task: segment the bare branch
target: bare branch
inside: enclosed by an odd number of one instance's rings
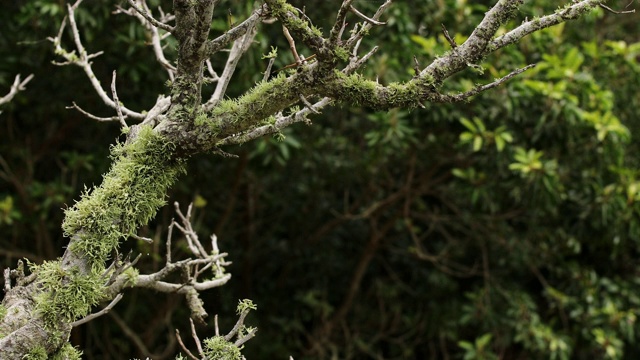
[[[185,347],[184,343],[181,338],[180,333],[178,329],[175,330],[176,334],[176,337],[180,346],[185,353],[192,359],[194,360],[198,360],[198,358],[190,352],[186,346]]]
[[[351,7],[354,0],[344,0],[340,8],[336,17],[336,20],[330,32],[329,39],[329,44],[337,45],[340,38],[341,29],[344,28],[346,20],[346,16]]]
[[[534,67],[536,64],[531,64],[516,70],[503,77],[496,80],[488,84],[482,85],[464,93],[459,94],[455,95],[443,95],[437,102],[459,102],[465,100],[470,97],[500,85],[512,78]]]
[[[107,117],[99,117],[92,114],[86,111],[80,107],[74,102],[72,102],[72,106],[67,106],[66,109],[75,109],[87,117],[93,120],[103,122],[120,121],[120,120],[119,116]]]
[[[364,14],[359,11],[354,7],[350,5],[349,9],[356,15],[360,18],[369,23],[372,25],[380,26],[382,25],[386,25],[386,22],[382,22],[378,21],[375,19],[368,17]]]
[[[202,358],[204,358],[204,354],[202,346],[199,338],[196,331],[195,326],[193,319],[189,318],[190,323],[192,336],[196,344],[197,349],[199,354]]]
[[[286,27],[287,26],[282,26],[283,33],[289,44],[290,49],[293,55],[295,61],[297,65],[303,64],[302,63],[302,62],[296,48],[295,42],[293,38]]]
[[[180,210],[178,202],[174,202],[175,209],[178,216],[182,222],[182,226],[176,223],[175,226],[185,235],[190,249],[195,256],[202,259],[207,257],[208,255],[206,251],[200,242],[197,235],[193,229],[190,220],[191,216],[191,212],[193,208],[193,204],[189,205],[186,217]]]
[[[151,43],[157,60],[166,70],[170,80],[174,82],[176,67],[173,65],[166,59],[161,41],[167,36],[171,35],[172,28],[162,36],[160,35],[158,27],[151,22],[140,12],[133,9],[126,10],[122,8],[118,7],[118,13],[124,13],[130,16],[136,17],[149,32],[151,39]],[[175,19],[175,16],[165,14],[160,8],[159,10],[163,20],[166,21],[171,21]],[[141,10],[145,11],[148,15],[150,12],[145,0],[139,0],[142,6]],[[133,0],[129,0],[130,4]]]
[[[441,27],[444,35],[446,39],[449,43],[452,48],[453,49],[454,49],[458,46],[450,35],[444,24],[441,24]]]
[[[63,63],[56,63],[60,65],[74,64],[82,68],[89,79],[94,89],[106,105],[116,110],[119,105],[110,98],[102,87],[99,81],[93,72],[90,60],[98,56],[103,53],[88,54],[81,41],[79,31],[75,19],[75,10],[82,0],[78,0],[73,6],[67,4],[68,17],[73,39],[77,49],[69,53],[61,47],[61,37],[67,21],[63,21],[57,37],[48,39],[54,44],[56,54],[68,60]],[[136,119],[144,119],[146,115],[131,110],[125,107],[121,107],[122,113]]]
[[[168,32],[173,32],[174,28],[166,24],[160,22],[154,18],[152,16],[149,12],[145,2],[141,1],[144,7],[144,8],[138,7],[133,0],[128,0],[128,2],[131,6],[134,9],[150,23],[154,26],[158,28],[162,29]]]
[[[635,13],[635,9],[622,11],[617,11],[612,9],[604,4],[599,4],[600,7],[614,14],[628,14]]]
[[[247,33],[250,29],[254,28],[257,22],[264,14],[263,8],[260,7],[254,11],[251,16],[244,21],[218,37],[216,39],[212,40],[207,43],[205,52],[208,57],[219,51],[228,45],[229,43],[238,39]]]
[[[123,298],[123,294],[118,294],[107,306],[98,312],[96,313],[91,314],[83,318],[72,323],[71,324],[72,327],[76,327],[80,325],[88,322],[107,313]]]
[[[371,22],[368,21],[360,27],[358,31],[354,32],[354,33],[346,42],[347,48],[351,48],[369,32],[373,26]],[[374,21],[378,21],[381,16],[392,4],[392,0],[386,0],[377,10],[376,12],[370,19]]]
[[[26,84],[33,79],[34,75],[32,73],[23,80],[21,80],[21,74],[16,75],[16,76],[8,94],[0,98],[0,105],[6,104],[12,100],[18,92],[26,90]]]
[[[270,58],[269,61],[268,65],[264,73],[263,80],[264,81],[266,82],[269,78],[271,74],[271,70],[273,65],[275,61],[275,58]]]
[[[116,106],[116,110],[118,115],[118,118],[121,124],[123,129],[127,129],[128,127],[126,123],[122,112],[122,108],[119,100],[117,95],[116,86],[116,72],[115,70],[113,71],[111,87],[113,99]]]
[[[223,98],[240,59],[249,48],[253,41],[256,35],[256,26],[260,17],[256,17],[254,18],[249,18],[253,20],[247,24],[247,32],[239,39],[234,43],[222,74],[218,80],[216,88],[212,96],[203,107],[205,110],[209,110],[219,103],[219,101]]]

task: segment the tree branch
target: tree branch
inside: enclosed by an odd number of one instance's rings
[[[34,75],[32,73],[23,80],[21,80],[21,75],[17,74],[8,94],[0,98],[0,105],[4,105],[12,100],[18,92],[26,90],[26,84],[33,79]]]

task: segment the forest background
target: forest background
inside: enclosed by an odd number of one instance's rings
[[[222,250],[229,253],[231,282],[201,295],[210,314],[220,314],[221,328],[231,328],[238,299],[251,298],[259,307],[247,321],[260,329],[243,352],[250,359],[407,359],[411,358],[542,359],[639,358],[640,310],[640,166],[637,137],[640,130],[640,19],[638,14],[615,15],[600,9],[585,17],[532,35],[486,59],[475,75],[457,76],[445,84],[449,91],[465,91],[533,62],[537,66],[500,87],[458,105],[428,105],[425,109],[376,112],[367,109],[334,107],[313,118],[313,126],[299,125],[285,129],[283,138],[266,137],[226,151],[239,155],[237,159],[198,155],[189,162],[187,173],[171,191],[167,202],[194,203],[196,231],[204,236],[215,232]],[[73,204],[86,185],[98,184],[110,165],[109,148],[121,134],[117,123],[98,123],[67,107],[74,103],[97,115],[111,116],[78,67],[57,67],[49,36],[55,36],[64,15],[64,1],[38,0],[27,2],[7,1],[0,5],[0,89],[7,92],[16,74],[35,76],[0,115],[0,253],[4,269],[23,257],[37,263],[60,256],[67,242],[60,229],[64,209]],[[384,84],[413,76],[414,57],[423,64],[450,48],[439,24],[443,24],[459,44],[483,16],[491,1],[440,0],[436,1],[397,1],[385,15],[386,26],[373,29],[367,47],[382,46],[364,71]],[[85,359],[115,359],[135,357],[172,358],[179,352],[173,330],[189,333],[188,312],[182,297],[132,290],[109,314],[73,330],[72,343],[83,349]],[[129,17],[113,14],[114,2],[94,1],[78,9],[77,18],[87,49],[105,52],[93,61],[95,74],[107,84],[115,68],[122,83],[117,94],[130,109],[149,109],[166,86],[166,75],[154,64],[144,29]],[[279,25],[259,31],[254,48],[242,59],[227,94],[239,95],[262,78],[272,46],[279,48],[276,69],[294,62]],[[140,234],[155,239],[154,244],[127,242],[125,248],[144,255],[138,266],[147,273],[162,266],[166,231],[175,209],[167,205]],[[251,2],[222,1],[212,29],[220,34],[252,11]],[[317,25],[332,24],[337,5],[329,1],[290,1],[307,11]],[[551,1],[537,1],[526,6],[522,16],[547,13],[558,5]],[[358,1],[363,10],[379,6]],[[202,329],[201,337],[211,335],[211,327]]]

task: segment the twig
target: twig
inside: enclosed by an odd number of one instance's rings
[[[301,65],[303,63],[302,62],[296,48],[295,42],[288,29],[283,25],[282,27],[283,33],[288,42],[291,51],[295,61],[297,65]]]
[[[475,88],[469,91],[459,94],[454,95],[450,95],[440,94],[434,101],[441,102],[445,102],[449,103],[462,101],[470,97],[478,94],[489,89],[496,87],[500,85],[510,79],[534,67],[536,64],[531,64],[516,70],[503,77],[492,82]]]
[[[367,22],[361,26],[359,30],[352,35],[346,42],[346,47],[350,48],[365,36],[373,26],[371,22]],[[380,17],[392,4],[392,0],[386,0],[377,10],[376,12],[370,19],[377,21]]]
[[[208,254],[198,239],[197,235],[193,229],[190,222],[192,207],[193,209],[193,203],[189,205],[186,216],[182,213],[179,207],[179,203],[175,201],[174,205],[177,215],[181,219],[183,226],[176,223],[175,226],[184,234],[187,239],[189,247],[193,254],[198,257],[202,259],[206,258]]]
[[[599,6],[604,9],[614,14],[626,14],[635,13],[635,9],[630,10],[618,11],[612,9],[604,4],[600,3]]]
[[[107,313],[123,298],[123,294],[120,293],[104,308],[98,312],[87,316],[70,324],[72,327],[76,327],[80,325],[88,322]]]
[[[74,5],[67,4],[68,18],[71,29],[72,36],[78,53],[75,55],[75,50],[71,52],[64,50],[61,46],[61,39],[63,31],[66,25],[66,21],[62,22],[58,36],[54,38],[48,38],[54,45],[56,54],[60,55],[68,61],[62,63],[55,63],[58,65],[74,64],[82,68],[87,76],[94,89],[105,104],[113,109],[117,109],[118,105],[109,97],[93,72],[90,60],[102,54],[102,51],[94,54],[88,54],[81,41],[79,31],[75,19],[75,10],[82,0],[78,0]],[[121,110],[124,114],[136,119],[144,119],[145,115],[141,113],[130,110],[125,107],[121,107]]]
[[[247,33],[249,29],[255,25],[259,18],[263,16],[263,12],[262,7],[260,7],[254,11],[251,16],[244,21],[217,38],[208,42],[206,45],[206,55],[210,56],[219,51],[225,47],[231,42],[236,40]]]
[[[116,72],[115,70],[113,71],[111,87],[113,99],[116,106],[116,110],[118,115],[118,118],[121,124],[123,129],[127,129],[128,127],[125,121],[122,111],[120,102],[117,95],[116,86]]]
[[[184,344],[181,338],[180,333],[178,329],[176,329],[176,337],[178,342],[182,349],[190,358],[194,360],[198,360],[198,358],[192,354]]]
[[[345,67],[342,72],[346,74],[350,74],[351,73],[364,64],[379,48],[380,47],[376,46],[373,48],[366,54],[359,59],[358,58],[354,58],[354,59],[349,65]]]
[[[255,17],[249,22],[245,21],[247,24],[246,32],[243,37],[237,40],[233,45],[224,69],[222,75],[219,77],[216,88],[212,96],[203,107],[205,110],[209,110],[216,106],[221,100],[223,98],[240,59],[249,48],[252,43],[256,33],[255,29],[259,18]]]
[[[381,22],[366,16],[351,5],[350,5],[349,9],[357,16],[359,17],[370,24],[379,26],[382,25],[386,25],[386,22]]]
[[[414,62],[414,70],[415,76],[419,76],[420,72],[420,66],[417,58],[414,54],[413,58]]]
[[[307,107],[293,114],[286,116],[277,116],[274,124],[260,126],[244,133],[230,136],[221,140],[216,145],[220,146],[232,144],[241,144],[254,139],[270,134],[276,133],[286,127],[298,122],[308,122],[307,115],[313,110],[318,111],[333,101],[330,98],[326,97],[317,102],[310,108]]]
[[[157,20],[151,16],[151,14],[145,9],[139,8],[135,3],[133,0],[128,0],[128,3],[142,16],[155,27],[160,28],[168,32],[173,32],[174,28]],[[145,6],[145,8],[147,8],[146,3],[142,2]]]
[[[6,104],[12,100],[18,92],[26,90],[26,84],[33,79],[34,75],[31,74],[21,81],[21,74],[16,75],[16,76],[8,94],[0,98],[0,105]]]
[[[269,61],[268,65],[264,73],[263,80],[264,81],[266,82],[269,78],[271,74],[271,70],[273,65],[275,61],[275,58],[270,58]]]
[[[344,0],[340,8],[336,17],[336,20],[330,32],[329,37],[329,44],[337,45],[338,41],[340,40],[340,36],[341,30],[344,26],[346,20],[346,16],[354,0]]]
[[[149,238],[140,236],[136,234],[131,234],[131,238],[132,237],[137,240],[139,240],[145,242],[149,244],[153,243],[153,240]]]
[[[441,27],[444,35],[446,39],[449,43],[452,48],[453,49],[454,49],[458,46],[457,45],[450,35],[444,24],[441,24]]]
[[[161,36],[160,37],[159,28],[147,19],[141,12],[131,9],[126,10],[118,6],[118,11],[115,13],[123,13],[137,18],[151,35],[151,43],[157,60],[166,70],[170,80],[174,82],[176,67],[169,62],[165,57],[161,41],[172,33],[170,31]],[[165,15],[160,6],[158,9],[164,21],[171,21],[175,19],[175,16],[169,15]],[[149,13],[149,9],[145,1],[141,0],[143,6],[143,10]]]
[[[67,106],[66,109],[75,109],[90,119],[102,122],[120,121],[120,119],[118,116],[108,117],[99,117],[92,114],[86,111],[81,108],[74,102],[72,102],[72,106]],[[125,117],[126,119],[126,114]]]
[[[219,76],[217,74],[214,70],[210,59],[207,59],[205,62],[207,69],[211,77],[210,79],[209,77],[209,81],[214,82],[219,80]]]
[[[168,231],[166,245],[166,261],[165,266],[168,266],[171,262],[171,245],[173,228],[175,224],[175,220],[173,218],[168,228]]]
[[[318,110],[314,109],[312,104],[301,94],[299,94],[299,97],[300,99],[309,110],[315,114],[320,114],[320,112]]]
[[[240,338],[234,342],[234,345],[238,347],[240,347],[241,346],[252,338],[256,336],[255,335],[258,330],[259,329],[255,328],[251,330],[251,331],[241,338]]]
[[[196,344],[197,349],[199,354],[202,358],[204,358],[204,354],[202,346],[197,334],[193,320],[193,319],[190,318],[190,324],[191,328],[192,336]]]

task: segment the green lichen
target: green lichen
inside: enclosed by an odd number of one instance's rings
[[[53,360],[81,360],[81,355],[84,353],[74,347],[69,343],[65,343],[51,358]]]
[[[339,59],[343,61],[348,61],[350,54],[348,50],[345,47],[339,46],[333,50],[335,56]]]
[[[131,286],[132,287],[137,283],[139,274],[139,270],[133,267],[129,267],[122,275],[126,276],[125,287],[127,286]]]
[[[237,314],[240,314],[246,311],[253,310],[257,310],[257,305],[256,305],[249,299],[242,299],[244,300],[240,300],[236,310]]]
[[[48,358],[47,352],[45,348],[39,345],[38,345],[31,349],[28,354],[24,355],[22,359],[25,360],[47,360]]]
[[[87,315],[92,307],[104,299],[104,280],[96,273],[86,275],[80,274],[77,268],[66,270],[61,267],[61,261],[46,261],[40,265],[30,264],[30,270],[38,275],[38,284],[43,291],[39,293],[35,299],[37,312],[42,315],[45,325],[49,329],[55,329],[60,321],[67,323]]]
[[[232,343],[226,340],[221,336],[216,336],[204,340],[204,354],[206,358],[220,360],[240,360],[242,356],[239,348]]]
[[[292,90],[290,86],[287,86],[288,79],[285,74],[281,74],[268,81],[262,81],[255,85],[253,88],[238,99],[228,99],[220,102],[208,115],[209,121],[205,122],[213,133],[231,134],[247,128],[248,122],[259,121],[273,114],[282,104],[274,103],[274,98],[284,102],[296,98],[296,94]]]
[[[138,138],[130,144],[118,144],[112,147],[112,155],[114,162],[111,169],[104,177],[102,185],[90,191],[86,189],[81,200],[65,212],[65,218],[62,228],[66,236],[73,236],[70,249],[89,259],[93,272],[100,272],[104,267],[104,263],[120,241],[128,237],[154,217],[158,208],[165,204],[166,191],[184,170],[181,162],[172,159],[174,145],[148,127],[144,127],[140,131]]]

